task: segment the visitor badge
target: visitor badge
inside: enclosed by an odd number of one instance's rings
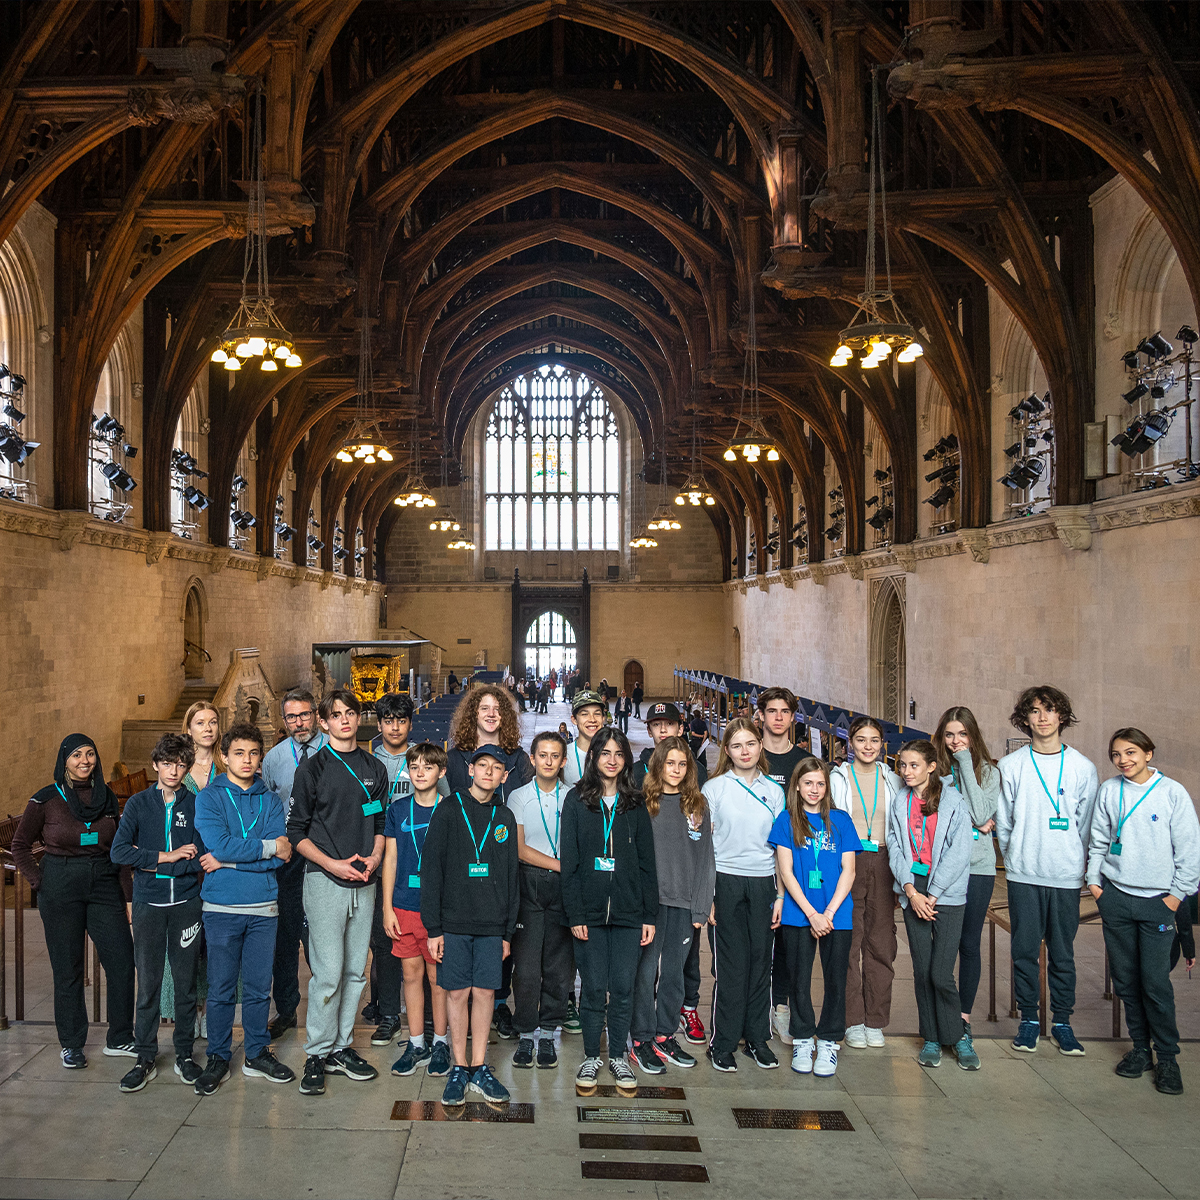
[[[611,872],[615,871],[615,859],[611,857],[596,856],[595,861],[595,870],[605,872]]]
[[[362,804],[362,810],[364,815],[369,816],[383,812],[381,802],[377,799]]]
[[[980,836],[980,831],[977,829],[973,829],[973,840],[978,841]]]
[[[1064,817],[1049,818],[1049,829],[1055,831],[1069,831],[1069,819]]]
[[[822,875],[820,870],[810,870],[808,873],[808,889],[815,890],[822,888]]]
[[[912,866],[912,874],[920,876],[928,876],[930,871],[929,865],[917,862],[914,862]]]
[[[879,849],[879,845],[877,841],[868,839],[863,839],[861,842],[862,849],[866,852],[876,853]]]
[[[80,846],[91,846],[98,845],[98,831],[85,832],[80,835]]]
[[[1115,856],[1120,856],[1122,852],[1122,843],[1119,841],[1115,841],[1110,844],[1110,853]]]
[[[420,874],[410,874],[408,878],[408,888],[420,888]]]
[[[468,873],[469,877],[487,877],[489,873],[489,864],[480,862],[468,863]]]

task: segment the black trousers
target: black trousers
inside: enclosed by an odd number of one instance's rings
[[[1114,989],[1124,1004],[1127,1027],[1135,1046],[1153,1047],[1159,1057],[1175,1057],[1179,1049],[1179,1037],[1170,971],[1170,953],[1176,930],[1175,916],[1160,897],[1139,897],[1123,891],[1105,879],[1098,903]]]
[[[925,1040],[943,1045],[955,1045],[964,1032],[960,996],[954,977],[954,966],[959,948],[965,906],[938,907],[935,922],[917,918],[910,903],[903,910],[912,961],[920,1036]],[[917,889],[924,894],[928,877],[918,877]]]
[[[772,949],[772,970],[771,981],[772,1003],[776,1006],[785,1006],[789,1004],[791,971],[786,958],[786,951],[784,943],[784,927],[780,926],[774,933]]]
[[[770,1040],[770,981],[772,940],[771,913],[776,893],[774,877],[743,877],[718,872],[716,876],[715,903],[715,975],[711,1043],[714,1056],[735,1051],[741,1040],[763,1044]]]
[[[609,1058],[620,1058],[626,1054],[635,980],[640,953],[641,927],[612,926],[591,924],[588,928],[588,940],[575,940],[575,956],[581,978],[580,1018],[586,1057],[599,1057],[602,1034],[607,1023]]]
[[[54,1012],[57,1032],[62,1048],[83,1049],[88,1035],[88,1018],[84,992],[85,935],[90,936],[99,953],[108,985],[108,1046],[127,1045],[133,1041],[134,993],[134,949],[117,867],[105,856],[70,858],[46,855],[42,863],[43,876],[37,899],[54,979]]]
[[[1045,940],[1047,948],[1047,969],[1049,997],[1055,1023],[1068,1021],[1074,1009],[1076,989],[1076,973],[1073,945],[1079,922],[1079,891],[1075,888],[1058,888],[1010,881],[1008,886],[1015,999],[1023,1020],[1037,1020],[1039,1013],[1040,983],[1040,943]]]
[[[701,979],[700,952],[700,931],[691,940],[685,960],[683,972],[684,986],[683,1007],[697,1008],[699,1003]],[[707,926],[709,942],[711,953],[713,946],[713,926]]]
[[[160,907],[134,901],[132,922],[137,982],[137,993],[134,1041],[139,1058],[153,1059],[157,1056],[161,992],[164,969],[169,964],[174,990],[174,1049],[177,1057],[191,1058],[194,1042],[198,968],[202,943],[202,899],[198,896],[172,906]]]
[[[514,1000],[514,1025],[519,1034],[527,1035],[540,1027],[543,1035],[549,1037],[565,1018],[567,997],[574,981],[573,939],[562,906],[560,873],[522,863],[519,869],[520,902],[517,926],[512,945],[512,993]]]
[[[276,870],[279,911],[272,976],[272,990],[277,1014],[286,1015],[295,1014],[301,998],[299,982],[299,957],[301,945],[308,961],[308,928],[303,906],[303,884],[306,860],[300,854],[293,854],[289,862]]]
[[[370,942],[372,954],[369,979],[370,1001],[378,1004],[381,1016],[398,1017],[401,1011],[401,999],[403,984],[403,960],[392,955],[392,941],[383,928],[383,888],[381,883],[376,888]],[[387,903],[392,903],[389,895]]]
[[[657,1036],[673,1036],[679,1026],[680,1012],[685,996],[684,965],[700,932],[693,927],[690,909],[660,905],[652,943],[641,948],[635,984],[631,1031],[634,1041],[651,1041]]]
[[[995,875],[973,875],[969,876],[967,898],[959,947],[959,976],[958,985],[963,1013],[970,1014],[977,994],[982,968],[981,939],[989,903],[994,889]]]
[[[846,1017],[847,973],[853,930],[835,930],[819,939],[813,937],[809,927],[782,926],[776,932],[782,935],[782,953],[776,956],[784,960],[788,976],[791,1000],[789,1031],[793,1039],[802,1040],[814,1037],[827,1041],[840,1042],[845,1035]],[[821,960],[824,990],[820,1020],[816,1020],[811,995],[813,965],[818,954]]]

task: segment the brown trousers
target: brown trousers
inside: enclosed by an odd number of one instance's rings
[[[846,993],[846,1024],[882,1029],[889,1025],[897,941],[894,912],[896,900],[887,852],[882,847],[878,852],[857,854],[855,880],[852,888],[853,906],[853,925]]]

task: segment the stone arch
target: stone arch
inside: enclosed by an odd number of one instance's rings
[[[205,646],[205,631],[209,614],[207,598],[203,585],[198,577],[192,576],[185,585],[180,612],[180,619],[183,625],[183,664],[185,679],[192,680],[205,678],[207,664],[211,661]]]
[[[1107,340],[1146,336],[1159,328],[1162,319],[1163,297],[1167,280],[1172,267],[1178,263],[1178,255],[1166,231],[1148,206],[1131,231],[1113,281],[1105,317],[1104,335]]]
[[[869,713],[880,719],[904,725],[906,718],[906,628],[905,578],[902,574],[872,579],[871,584],[869,645],[870,663],[869,690]]]
[[[735,625],[732,629],[731,642],[731,658],[730,669],[733,678],[740,679],[742,672],[742,640],[739,627]]]

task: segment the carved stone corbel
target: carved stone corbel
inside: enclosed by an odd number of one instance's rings
[[[810,577],[815,584],[820,585],[824,585],[828,576],[834,572],[831,570],[830,565],[822,561],[823,562],[813,563],[809,565],[809,571]]]
[[[168,532],[157,531],[149,533],[145,554],[147,566],[154,566],[165,557],[171,542],[173,535]]]
[[[1059,540],[1070,549],[1081,551],[1089,550],[1092,543],[1093,529],[1090,505],[1077,505],[1073,506],[1052,506],[1049,511]]]
[[[270,577],[276,565],[276,561],[273,556],[260,556],[257,566],[257,578],[260,583],[264,581]]]
[[[846,568],[852,579],[859,581],[863,580],[864,568],[864,563],[861,555],[856,555],[848,554],[843,557],[842,561],[846,564]]]
[[[991,543],[985,529],[969,528],[958,530],[960,541],[975,563],[988,563],[990,556]]]
[[[210,573],[214,575],[219,574],[229,563],[233,552],[227,547],[214,546],[210,551],[209,562]]]
[[[82,537],[86,527],[90,520],[90,514],[80,511],[74,511],[65,513],[59,536],[59,549],[65,552],[72,550]]]
[[[914,573],[917,558],[917,548],[911,544],[903,544],[891,546],[892,553],[899,565],[905,573]]]

